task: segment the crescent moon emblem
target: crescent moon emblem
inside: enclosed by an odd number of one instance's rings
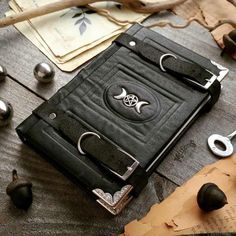
[[[148,105],[149,103],[145,101],[141,101],[140,103],[139,101],[135,107],[136,110],[140,115],[141,111],[141,107],[145,105]]]
[[[114,98],[118,100],[122,99],[127,96],[127,93],[125,89],[123,88],[122,87],[122,91],[120,95],[114,96]]]
[[[168,53],[166,54],[165,54],[161,56],[159,62],[160,68],[163,72],[167,72],[166,71],[164,68],[162,62],[163,64],[163,59],[166,57],[174,57],[176,60],[177,58],[174,54]]]

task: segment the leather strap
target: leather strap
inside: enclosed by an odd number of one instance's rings
[[[118,174],[122,176],[127,171],[127,167],[131,166],[134,162],[128,155],[123,152],[121,152],[118,148],[104,140],[93,135],[85,136],[81,143],[81,149],[87,154],[91,156],[96,158],[100,163],[114,171]]]
[[[84,152],[89,156],[93,158],[101,164],[111,170],[113,174],[124,180],[121,176],[125,176],[125,173],[131,173],[130,177],[127,178],[127,182],[133,186],[136,194],[138,194],[148,182],[148,178],[145,170],[141,167],[139,163],[134,160],[129,154],[122,151],[115,146],[102,139],[100,139],[96,136],[92,135],[93,136],[88,136],[84,138],[84,139],[81,143],[81,147]],[[132,171],[132,166],[136,167]]]
[[[100,138],[96,135],[86,135],[81,141],[80,145],[82,150],[86,155],[94,160],[104,167],[114,176],[132,185],[134,189],[134,194],[138,195],[141,191],[146,185],[148,181],[148,177],[144,168],[142,168],[138,162],[130,155],[119,149],[116,146],[105,140]],[[80,123],[67,115],[60,119],[59,126],[60,131],[68,138],[73,142],[77,144],[79,139],[80,139],[81,135],[86,134],[86,132],[91,133],[91,132],[86,131],[82,128]]]
[[[133,191],[134,195],[138,195],[148,182],[148,177],[144,168],[129,154],[123,151],[116,146],[109,142],[103,139],[98,135],[89,131],[82,126],[81,123],[67,114],[57,109],[56,113],[56,117],[54,119],[50,119],[50,114],[55,111],[55,107],[48,104],[46,106],[44,105],[35,110],[34,113],[52,126],[56,129],[67,139],[75,145],[78,145],[78,141],[82,137],[80,144],[80,146],[83,152],[96,163],[98,163],[101,167],[106,169],[111,175],[133,186]],[[87,133],[90,135],[83,135]]]
[[[208,71],[197,64],[181,59],[177,56],[173,54],[169,55],[152,46],[151,45],[140,40],[126,33],[122,33],[115,41],[118,45],[124,46],[143,58],[160,67],[160,69],[162,65],[165,71],[169,73],[180,79],[184,82],[190,84],[196,88],[206,92],[210,92],[211,98],[208,105],[210,109],[214,104],[215,104],[219,97],[221,91],[221,87],[220,82],[216,78],[218,77],[212,73],[213,72]],[[209,84],[211,80],[214,80],[210,86],[203,88],[207,83]]]

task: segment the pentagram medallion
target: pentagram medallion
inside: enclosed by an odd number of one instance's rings
[[[130,94],[126,95],[123,99],[123,102],[125,106],[129,107],[133,107],[136,106],[139,101],[138,97],[136,95],[132,94]]]
[[[140,114],[141,112],[141,107],[145,105],[149,105],[150,103],[146,101],[139,101],[139,99],[137,95],[133,94],[127,94],[127,92],[125,88],[122,88],[122,91],[120,95],[117,95],[113,97],[118,100],[123,100],[123,104],[127,107],[133,108],[131,107],[134,107],[136,111],[136,112]]]

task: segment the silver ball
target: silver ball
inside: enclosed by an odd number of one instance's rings
[[[37,64],[34,69],[34,75],[36,79],[40,82],[44,83],[48,83],[52,81],[55,75],[55,72],[53,68],[50,64],[42,62],[42,63]]]
[[[0,66],[0,82],[4,80],[5,80],[5,79],[7,75],[7,71],[5,67],[1,65]]]
[[[0,126],[4,126],[9,124],[13,116],[13,108],[11,104],[7,101],[1,98],[0,99]]]

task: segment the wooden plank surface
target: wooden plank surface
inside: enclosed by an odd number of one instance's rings
[[[0,129],[0,155],[1,161],[0,170],[0,235],[92,235],[117,235],[122,232],[124,225],[136,218],[139,218],[146,214],[153,204],[162,200],[174,190],[176,185],[156,174],[152,176],[147,187],[143,191],[139,198],[133,200],[127,208],[118,217],[113,217],[97,204],[88,193],[76,186],[39,155],[22,143],[15,132],[15,127],[27,117],[43,100],[33,94],[17,83],[8,78],[5,82],[0,83],[0,96],[11,102],[14,108],[14,117],[11,125]],[[11,171],[17,168],[19,176],[28,178],[32,181],[34,200],[30,209],[26,212],[16,209],[11,202],[5,191],[6,187],[11,180]]]
[[[226,135],[236,129],[236,99],[235,95],[236,83],[236,63],[229,58],[220,58],[220,50],[207,30],[197,24],[193,23],[190,27],[180,30],[173,29],[169,27],[153,29],[180,44],[229,68],[230,73],[223,83],[223,90],[219,101],[210,113],[205,114],[201,117],[197,121],[181,139],[158,168],[157,173],[152,176],[148,185],[139,197],[133,201],[125,211],[119,217],[112,217],[96,204],[87,194],[72,183],[32,150],[21,143],[13,129],[30,114],[44,99],[48,99],[60,88],[73,78],[76,73],[64,73],[56,69],[56,79],[53,84],[44,86],[38,84],[33,77],[33,69],[36,64],[42,61],[48,61],[46,57],[34,46],[17,31],[12,27],[5,28],[0,30],[0,64],[5,65],[12,79],[8,79],[5,83],[0,83],[0,97],[6,98],[13,104],[15,111],[14,119],[12,125],[0,130],[0,154],[1,160],[0,187],[0,235],[14,235],[18,232],[22,232],[21,235],[116,235],[122,231],[124,225],[131,220],[143,216],[149,209],[151,205],[164,199],[178,184],[182,184],[205,165],[218,159],[209,152],[206,143],[208,136],[214,133]],[[17,210],[10,202],[5,192],[5,188],[9,182],[12,168],[18,169],[20,175],[30,178],[34,185],[34,203],[27,213]],[[150,18],[146,23],[162,19],[168,19],[181,24],[183,20],[168,13],[162,13]],[[0,15],[3,16],[4,12],[8,10],[7,0],[1,0],[0,5]],[[31,90],[38,95],[33,94]]]
[[[223,99],[223,97],[228,95],[224,93],[219,101],[210,113],[205,114],[197,120],[194,124],[181,139],[161,164],[157,169],[157,173],[161,173],[162,174],[169,179],[180,185],[182,184],[192,176],[204,166],[207,164],[212,163],[220,159],[215,156],[208,150],[207,141],[209,136],[215,133],[223,135],[228,135],[236,129],[236,108],[235,104],[236,100],[235,97],[233,100],[234,104],[230,103],[233,101],[228,101]],[[235,86],[230,93],[235,92]],[[233,140],[234,145],[235,147],[235,143]]]

